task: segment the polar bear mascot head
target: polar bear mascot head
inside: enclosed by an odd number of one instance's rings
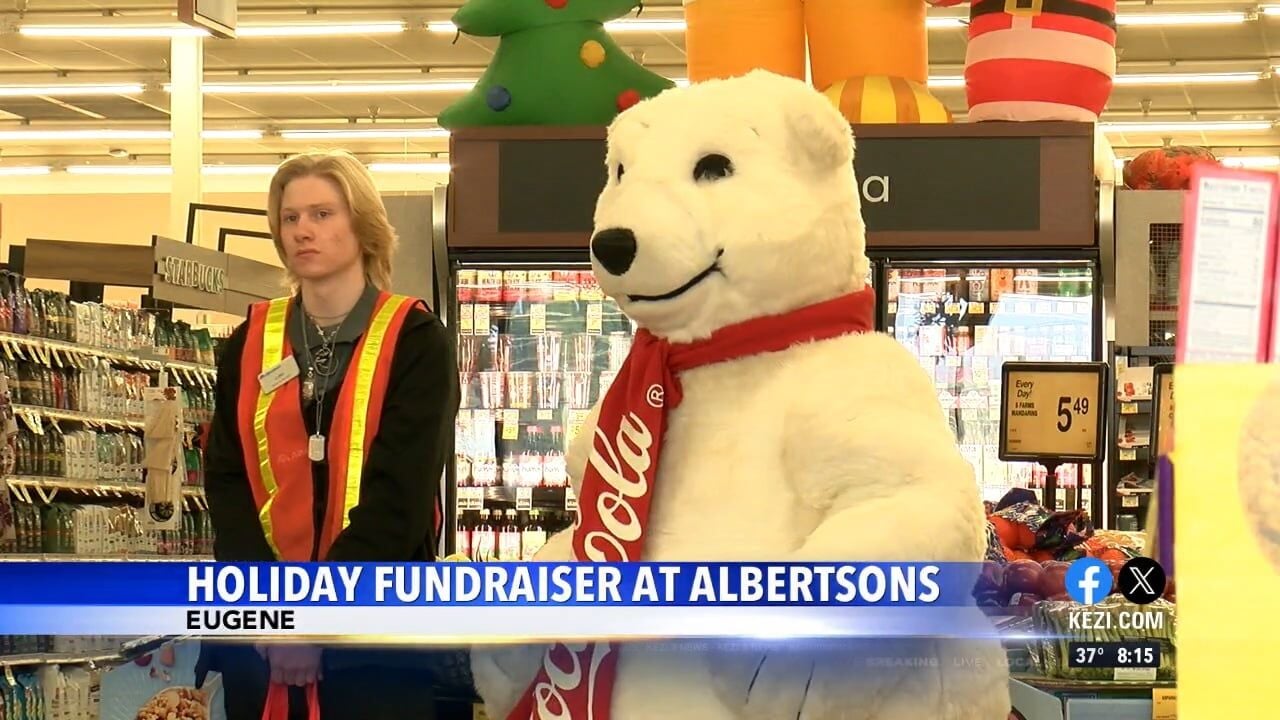
[[[638,324],[675,343],[707,337],[712,331],[750,318],[777,314],[863,288],[868,271],[864,227],[853,167],[854,146],[849,125],[831,103],[803,82],[757,70],[739,79],[706,81],[688,89],[669,91],[639,104],[619,116],[610,128],[607,160],[608,182],[598,200],[591,246],[593,269],[603,290]]]

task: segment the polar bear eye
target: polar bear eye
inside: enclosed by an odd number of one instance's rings
[[[694,181],[711,180],[717,180],[727,177],[733,173],[732,163],[728,157],[720,154],[708,154],[698,160],[693,171]]]
[[[625,172],[624,166],[620,162],[615,169],[615,173],[616,181],[620,182]]]

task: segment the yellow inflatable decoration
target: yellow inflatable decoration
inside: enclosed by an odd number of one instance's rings
[[[939,101],[928,93],[928,44],[925,0],[684,0],[689,81],[737,76],[758,68],[804,80],[806,38],[813,85],[830,97],[851,122],[951,122],[951,117]]]

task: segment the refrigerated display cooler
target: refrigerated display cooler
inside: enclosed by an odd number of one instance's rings
[[[514,561],[531,558],[548,536],[572,524],[576,500],[569,485],[565,457],[569,444],[580,431],[589,410],[608,389],[630,350],[635,326],[600,289],[588,264],[581,262],[452,259],[450,265],[451,300],[445,310],[456,332],[461,401],[456,423],[454,461],[448,482],[453,491],[453,527],[457,528],[449,551],[481,561]]]
[[[910,350],[933,380],[941,404],[965,458],[972,464],[985,501],[995,503],[1013,487],[1045,489],[1048,471],[1038,463],[1000,461],[998,456],[1001,397],[1001,367],[1005,361],[1047,361],[1088,362],[1101,356],[1097,263],[1088,257],[1051,259],[1021,257],[1010,255],[947,260],[924,260],[909,254],[876,258],[881,328]],[[1058,473],[1057,497],[1044,500],[1060,509],[1093,506],[1092,486],[1099,469],[1091,465],[1062,465]]]

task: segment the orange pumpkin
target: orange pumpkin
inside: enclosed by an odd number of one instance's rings
[[[1217,162],[1216,157],[1206,148],[1190,146],[1171,146],[1145,151],[1126,163],[1123,170],[1123,178],[1126,187],[1139,190],[1184,190],[1190,188],[1190,171],[1192,166],[1199,162]]]

